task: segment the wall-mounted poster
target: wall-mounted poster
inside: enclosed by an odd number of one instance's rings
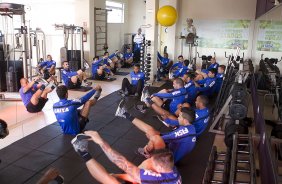
[[[272,21],[260,20],[259,22],[259,26],[257,42],[257,50],[260,51],[280,52],[282,52],[282,21]]]
[[[208,20],[194,20],[194,24],[197,30],[197,32],[199,47],[206,48],[210,48],[231,49],[235,49],[240,46],[241,50],[246,50],[248,47],[248,42],[250,30],[250,26],[251,22],[250,20],[214,20],[216,21]]]

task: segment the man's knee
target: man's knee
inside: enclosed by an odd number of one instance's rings
[[[150,141],[153,143],[155,151],[157,149],[162,149],[166,147],[164,146],[166,146],[164,141],[160,135],[153,135],[155,136],[151,136]]]
[[[73,76],[72,78],[71,76],[71,81],[75,84],[76,84],[78,79],[77,76]]]
[[[84,105],[84,107],[89,108],[93,105],[93,102],[90,100],[88,100]]]
[[[128,79],[128,78],[125,77],[125,79],[124,77],[122,82],[125,83],[130,83]]]

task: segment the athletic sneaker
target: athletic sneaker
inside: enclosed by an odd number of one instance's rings
[[[53,82],[55,81],[53,81],[49,82],[46,86],[46,88],[51,88],[53,90],[58,86]]]
[[[71,142],[76,152],[80,154],[82,152],[88,152],[88,139],[92,138],[91,137],[84,134],[77,134],[75,138],[73,138]]]
[[[171,72],[169,72],[169,79],[173,79],[173,73]]]
[[[150,158],[152,156],[150,154],[145,152],[144,148],[138,148],[136,152],[134,152],[138,155],[140,155],[146,158]]]
[[[121,89],[118,91],[120,95],[121,95],[125,92]]]
[[[102,90],[102,89],[98,90],[97,90],[94,95],[93,98],[98,99],[100,97]]]
[[[146,105],[139,104],[141,105],[135,105],[134,108],[142,113],[146,113],[146,112],[148,108]]]
[[[149,87],[147,86],[146,85],[143,89],[142,93],[141,98],[140,100],[146,103],[147,102],[147,98],[150,98],[149,89],[148,91]]]
[[[85,69],[89,69],[91,67],[89,65],[85,60],[83,65]]]
[[[125,89],[124,95],[127,96],[129,95],[129,93],[127,89]]]
[[[125,118],[127,117],[123,114],[126,112],[127,112],[125,105],[125,101],[126,100],[122,99],[119,104],[117,109],[115,115],[116,116],[124,118]]]
[[[41,83],[46,86],[50,83],[44,79],[40,77],[40,78],[36,80],[37,83]]]
[[[157,119],[162,122],[165,126],[169,127],[169,124],[168,124],[162,119],[160,115],[156,115]]]
[[[92,82],[84,81],[86,87],[90,87],[92,84]]]

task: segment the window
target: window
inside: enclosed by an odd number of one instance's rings
[[[124,23],[124,4],[119,2],[110,1],[106,1],[106,9],[111,9],[111,11],[108,11],[107,20],[108,23]]]

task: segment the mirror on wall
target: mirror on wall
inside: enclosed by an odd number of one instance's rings
[[[282,5],[280,5],[275,7],[271,10],[257,19],[255,21],[254,34],[254,38],[252,52],[252,58],[258,63],[261,59],[262,58],[273,58],[278,59],[277,67],[278,66],[281,72],[282,68],[282,63],[281,59],[282,55]]]

